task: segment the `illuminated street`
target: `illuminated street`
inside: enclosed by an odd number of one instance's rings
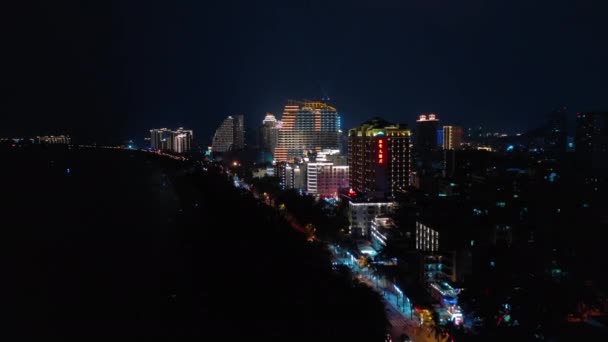
[[[383,296],[386,308],[387,318],[391,326],[390,333],[394,341],[399,341],[399,337],[404,333],[416,342],[433,342],[448,341],[447,337],[442,338],[438,338],[431,327],[425,324],[420,325],[420,318],[416,312],[411,308],[411,302],[401,290],[391,282],[383,277],[372,274],[367,268],[360,267],[352,255],[343,249],[335,245],[330,245],[330,249],[332,253],[335,263],[342,265],[348,266],[357,279],[373,288]]]

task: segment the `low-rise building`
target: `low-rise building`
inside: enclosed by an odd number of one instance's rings
[[[377,216],[381,216],[389,214],[393,212],[397,205],[395,202],[383,201],[349,201],[349,214],[350,224],[349,231],[351,235],[358,237],[364,237],[369,238],[370,236],[372,222]]]
[[[396,232],[397,228],[392,219],[388,217],[384,216],[379,216],[374,218],[371,222],[371,239],[373,247],[378,251],[379,251],[386,246],[388,242],[393,236]]]
[[[336,197],[340,188],[347,188],[349,183],[348,178],[348,166],[337,166],[332,163],[322,162],[318,162],[314,163],[307,163],[307,170],[306,174],[307,178],[307,192],[313,195],[332,197]]]

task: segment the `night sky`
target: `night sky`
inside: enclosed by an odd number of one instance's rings
[[[3,97],[0,103],[0,136],[69,133],[81,141],[116,142],[129,138],[142,139],[150,128],[183,126],[195,129],[196,140],[206,145],[221,120],[229,114],[244,114],[248,126],[259,125],[266,111],[279,114],[287,98],[318,99],[327,95],[342,114],[345,129],[374,116],[412,124],[419,113],[436,112],[443,122],[466,126],[482,124],[498,131],[517,132],[540,123],[548,111],[565,104],[571,112],[608,109],[608,4],[602,0],[500,1],[406,0],[248,1],[146,1],[45,1],[14,4],[0,11],[2,41],[0,75]]]

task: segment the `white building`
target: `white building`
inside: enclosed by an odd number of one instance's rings
[[[371,222],[371,240],[373,245],[376,250],[380,250],[387,245],[387,242],[391,235],[391,233],[396,227],[394,223],[391,218],[387,217],[383,217],[375,217]]]
[[[439,249],[439,232],[424,224],[418,221],[416,223],[416,249],[427,252],[437,252]]]
[[[372,220],[379,216],[383,216],[392,213],[396,208],[397,204],[394,202],[351,202],[349,204],[350,221],[351,223],[349,229],[351,235],[365,237],[369,237],[371,228]]]
[[[305,180],[306,178],[306,169],[298,164],[294,163],[288,163],[282,162],[277,166],[278,175],[281,181],[281,185],[283,189],[304,189],[306,184]]]
[[[170,139],[169,147],[173,152],[180,153],[184,153],[190,151],[191,149],[193,133],[192,130],[186,130],[181,127],[175,131],[172,131],[169,137]]]
[[[273,151],[277,144],[278,138],[278,133],[281,126],[279,125],[280,121],[277,121],[274,115],[270,113],[267,113],[262,123],[260,130],[261,134],[260,139],[261,146],[264,150]]]
[[[332,163],[337,166],[344,166],[348,165],[346,156],[341,154],[339,149],[324,149],[318,152],[317,151],[315,162],[321,162]]]
[[[151,137],[150,138],[151,148],[155,150],[170,151],[178,153],[182,153],[190,151],[192,146],[193,132],[192,130],[188,130],[181,127],[176,130],[172,130],[165,128],[150,130]]]

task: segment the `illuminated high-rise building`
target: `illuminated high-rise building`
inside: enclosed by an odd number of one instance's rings
[[[150,130],[151,136],[150,138],[151,148],[155,150],[166,151],[170,151],[178,153],[182,153],[190,151],[192,147],[193,131],[185,129],[181,127],[176,130],[170,130],[166,128],[156,129]]]
[[[414,149],[416,153],[416,157],[419,167],[426,170],[430,169],[433,163],[433,157],[434,153],[438,148],[438,141],[437,136],[439,121],[435,114],[422,114],[416,122],[416,127]]]
[[[215,133],[212,142],[212,148],[213,152],[218,152],[222,153],[224,152],[242,150],[244,147],[244,119],[243,115],[239,115],[235,116],[228,116],[222,123]]]
[[[461,127],[453,126],[443,126],[443,129],[441,131],[443,135],[442,146],[444,150],[457,150],[461,148],[462,138],[463,134],[463,130]]]
[[[193,130],[186,130],[181,127],[176,130],[169,133],[168,142],[168,149],[174,152],[179,153],[184,153],[190,151],[191,149],[193,134]]]
[[[290,100],[284,109],[282,120],[282,125],[279,129],[278,140],[277,145],[274,150],[274,159],[277,161],[291,161],[295,158],[301,157],[308,151],[312,150],[317,151],[323,149],[339,149],[339,138],[340,120],[339,115],[336,109],[322,102],[310,101],[298,101]]]
[[[274,115],[270,113],[267,113],[264,119],[260,130],[261,144],[261,148],[267,151],[273,151],[277,144],[278,140],[278,133],[279,129],[278,127],[279,121],[277,121]]]
[[[283,162],[276,163],[277,172],[276,173],[280,180],[280,186],[284,189],[297,189],[302,190],[305,188],[306,184],[305,180],[306,176],[306,169],[299,164]]]
[[[356,191],[368,193],[378,193],[383,195],[394,196],[399,192],[405,191],[409,184],[410,166],[410,155],[411,131],[403,125],[389,123],[379,118],[375,118],[349,131],[349,145],[348,149],[349,179],[351,187]]]
[[[150,141],[151,147],[154,150],[163,150],[167,147],[162,145],[166,140],[169,130],[166,128],[161,128],[159,129],[151,129],[150,131],[151,137]]]

